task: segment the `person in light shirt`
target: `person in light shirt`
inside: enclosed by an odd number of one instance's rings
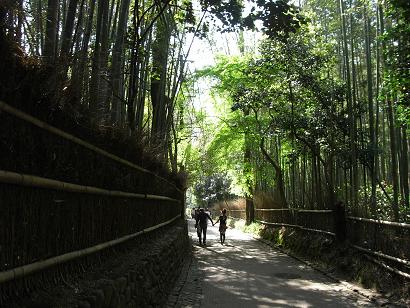
[[[223,209],[221,212],[221,216],[219,216],[219,217],[215,223],[216,225],[218,222],[220,223],[219,228],[220,236],[220,240],[221,244],[224,244],[225,240],[225,234],[227,227],[227,220],[226,209]]]

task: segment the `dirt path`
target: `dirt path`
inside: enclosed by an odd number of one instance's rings
[[[193,260],[189,267],[184,275],[184,281],[179,283],[179,289],[174,294],[175,303],[168,306],[185,307],[295,307],[377,307],[377,305],[343,285],[337,283],[306,265],[286,255],[281,253],[237,230],[228,229],[226,242],[225,246],[220,244],[217,227],[208,227],[208,233],[207,246],[199,246],[192,220],[189,224],[190,235],[195,243]]]

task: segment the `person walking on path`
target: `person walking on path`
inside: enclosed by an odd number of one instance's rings
[[[225,240],[225,234],[227,227],[227,220],[226,209],[223,209],[221,212],[221,216],[219,216],[219,217],[215,223],[216,225],[218,222],[220,223],[219,228],[220,236],[220,240],[221,244],[224,244]]]
[[[203,208],[201,208],[196,218],[196,221],[195,228],[197,228],[197,232],[199,239],[199,243],[205,245],[206,243],[206,234],[207,230],[208,218],[211,222],[213,226],[214,224],[212,218],[206,213],[205,212]],[[201,239],[202,237],[203,241],[201,243]]]

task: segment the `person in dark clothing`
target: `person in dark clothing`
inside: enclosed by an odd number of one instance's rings
[[[335,205],[334,214],[335,229],[336,239],[341,242],[344,242],[346,239],[346,231],[347,233],[346,226],[346,218],[345,207],[342,201],[338,201]]]
[[[195,221],[197,221],[199,212],[200,212],[200,208],[198,207],[199,208],[195,209],[195,218],[194,216]],[[195,226],[195,227],[197,231],[197,235],[199,239],[200,237],[200,227],[199,229],[197,222]]]
[[[197,228],[197,232],[199,239],[199,243],[205,245],[206,243],[206,236],[208,220],[209,219],[213,226],[213,222],[211,217],[206,213],[205,212],[203,208],[201,208],[196,218],[196,221],[195,228]],[[200,240],[203,239],[203,241]]]
[[[199,207],[195,209],[194,215],[194,219],[196,220],[200,209]]]
[[[226,209],[224,209],[221,211],[221,215],[215,223],[216,225],[219,221],[220,225],[219,226],[220,238],[221,244],[224,244],[225,238],[225,234],[227,227],[227,220]]]

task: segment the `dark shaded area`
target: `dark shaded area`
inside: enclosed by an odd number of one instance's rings
[[[0,185],[0,270],[5,270],[91,246],[131,234],[166,221],[180,214],[183,206],[183,193],[168,181],[153,174],[135,169],[106,157],[75,143],[2,112],[0,116],[0,151],[2,155],[0,162],[0,170],[12,171],[82,185],[141,194],[160,195],[180,200],[180,202],[117,197],[111,197],[104,195],[65,192],[56,190],[5,184]]]
[[[255,209],[255,219],[258,220],[267,222],[284,223],[284,224],[297,225],[306,228],[321,230],[329,232],[335,232],[335,221],[338,216],[331,212],[315,212],[312,216],[312,212],[304,212],[303,209],[286,209],[275,211],[264,211],[260,209]],[[340,223],[344,224],[344,220]]]
[[[57,86],[53,78],[55,74],[55,68],[43,64],[36,58],[26,56],[17,44],[0,32],[0,83],[0,100],[69,133],[109,152],[134,163],[178,183],[181,187],[185,185],[179,175],[170,173],[165,163],[158,160],[157,150],[149,147],[148,142],[144,136],[136,136],[129,133],[126,129],[94,124],[88,107],[79,103],[79,98],[69,93],[69,88],[63,87],[62,93],[56,93]],[[25,139],[24,141],[33,151],[37,147],[38,140],[32,138],[16,132],[14,136],[10,135],[10,137]],[[4,128],[10,129],[22,124],[16,122],[6,123],[2,123],[1,133],[10,134]],[[49,159],[48,155],[44,156],[38,153],[39,159]],[[48,163],[44,161],[37,168]],[[18,165],[23,165],[27,163],[22,161]]]
[[[261,231],[261,237],[273,243],[279,248],[292,255],[313,265],[318,269],[322,271],[344,280],[358,282],[366,288],[373,288],[378,290],[381,294],[385,294],[390,297],[390,301],[394,302],[409,298],[410,292],[408,281],[403,277],[386,270],[375,264],[367,259],[365,254],[351,247],[347,241],[341,243],[337,241],[333,237],[291,228],[271,227],[267,227]],[[347,233],[349,237],[358,230],[349,223],[347,227]],[[396,268],[399,266],[396,262],[389,264]],[[365,243],[357,241],[356,245],[364,245]],[[379,259],[384,263],[386,263],[386,259]],[[367,234],[364,231],[359,234]],[[382,238],[379,243],[383,243]],[[367,233],[369,235],[373,234],[368,232]]]
[[[185,221],[179,220],[174,223],[110,249],[105,250],[100,253],[56,267],[51,268],[42,273],[33,275],[24,280],[20,280],[2,286],[0,294],[0,306],[11,308],[32,308],[39,307],[43,308],[54,307],[64,308],[73,307],[160,307],[164,305],[170,291],[178,276],[188,254],[189,246]]]
[[[364,248],[374,251],[379,252],[405,260],[410,260],[410,229],[391,225],[385,225],[373,223],[368,223],[361,221],[351,220],[347,220],[347,235],[352,243]],[[404,264],[380,258],[380,261],[404,272],[409,272],[409,267]]]
[[[6,185],[1,185],[0,197],[2,201],[0,223],[0,272],[70,252],[83,249],[131,234],[166,221],[180,214],[182,205],[174,202],[152,200],[121,198],[71,193]]]

